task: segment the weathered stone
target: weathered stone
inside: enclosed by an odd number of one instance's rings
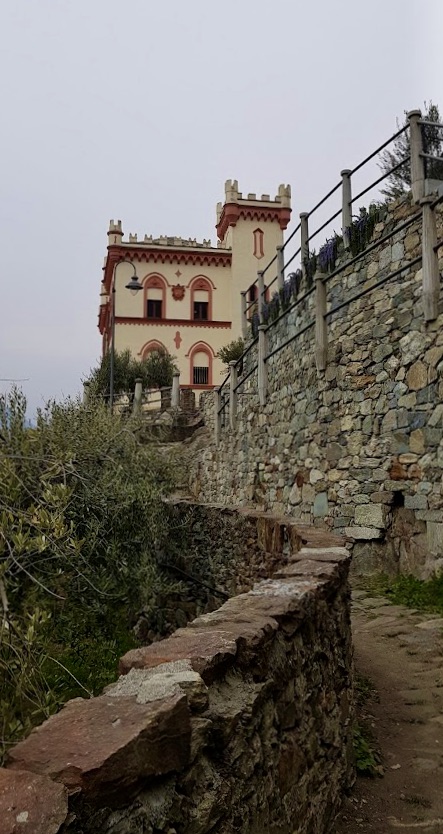
[[[411,330],[404,336],[400,340],[400,346],[402,353],[403,363],[408,364],[415,361],[419,356],[423,354],[426,344],[426,336],[418,331]]]
[[[314,502],[313,511],[314,517],[325,517],[328,513],[328,500],[326,491],[316,494]]]
[[[428,377],[428,373],[427,366],[419,360],[412,365],[406,375],[406,381],[409,388],[414,391],[417,391],[423,388],[427,385]]]
[[[405,507],[410,509],[419,510],[423,510],[427,509],[428,505],[428,501],[425,495],[419,494],[409,495],[405,496]]]
[[[427,521],[427,541],[430,552],[434,552],[440,555],[443,554],[443,522],[439,523],[437,522]]]
[[[200,675],[192,667],[191,659],[184,659],[161,664],[151,669],[137,669],[133,668],[125,675],[120,677],[116,683],[107,687],[106,694],[115,697],[126,697],[135,696],[137,703],[145,704],[178,694],[185,694],[192,710],[203,710],[208,704],[208,689]]]
[[[375,504],[358,505],[355,510],[355,524],[362,527],[374,527],[382,529],[385,527],[385,505],[381,504]]]
[[[123,794],[142,777],[163,775],[178,770],[187,764],[189,758],[190,732],[189,710],[184,695],[176,695],[148,704],[137,704],[134,698],[114,698],[105,695],[89,700],[78,699],[68,702],[61,712],[51,717],[11,750],[9,755],[12,768],[36,772],[63,783],[70,791],[81,789],[87,796],[96,797],[116,796],[119,792]]]
[[[0,767],[0,828],[1,834],[27,834],[57,834],[68,815],[68,793],[64,787],[45,776],[19,770],[6,770]]]
[[[424,434],[422,429],[417,429],[411,432],[410,439],[410,449],[412,453],[420,454],[425,451]]]
[[[354,539],[369,540],[381,538],[383,534],[382,529],[378,528],[362,526],[351,526],[344,529],[347,536]]]

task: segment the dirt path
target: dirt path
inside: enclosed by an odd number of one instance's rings
[[[360,777],[350,797],[346,799],[340,817],[333,830],[334,834],[351,834],[356,831],[365,834],[385,834],[421,832],[425,834],[443,834],[443,618],[419,613],[405,607],[389,605],[384,598],[372,598],[362,590],[355,589],[353,593],[353,626],[356,670],[372,682],[375,692],[369,698],[364,708],[382,754],[384,778]]]

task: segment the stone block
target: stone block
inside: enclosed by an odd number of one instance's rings
[[[67,703],[60,713],[51,717],[10,751],[9,756],[12,768],[37,772],[64,784],[70,792],[80,789],[89,797],[116,798],[119,789],[123,795],[142,778],[164,775],[183,768],[189,761],[191,731],[189,711],[185,695],[180,694],[147,704],[137,704],[134,698],[115,698],[105,695],[88,700],[76,699]]]
[[[0,830],[2,834],[57,834],[68,816],[68,793],[64,786],[53,781],[48,777],[25,771],[0,768]]]
[[[428,521],[427,524],[427,542],[430,551],[439,555],[443,555],[443,523]]]
[[[372,540],[381,538],[383,534],[383,530],[380,528],[361,526],[353,526],[345,528],[345,532],[348,537],[358,540]]]
[[[328,513],[328,501],[326,492],[321,492],[316,495],[314,500],[313,513],[314,517],[325,517]]]
[[[385,527],[386,507],[383,503],[377,504],[372,503],[370,504],[364,504],[356,507],[355,512],[355,524],[364,527],[373,527],[382,529]]]
[[[419,510],[423,510],[427,509],[428,505],[428,501],[425,495],[419,494],[412,495],[406,495],[404,504],[405,508],[410,509]]]
[[[410,390],[417,391],[425,387],[428,382],[428,368],[421,360],[417,360],[410,368],[406,375],[406,382]]]

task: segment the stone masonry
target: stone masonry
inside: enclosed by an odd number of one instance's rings
[[[296,525],[291,520],[255,513],[262,546],[275,548],[273,577],[261,580],[249,591],[230,599],[217,610],[203,615],[165,640],[131,651],[120,660],[121,677],[98,698],[73,700],[11,750],[7,768],[0,771],[0,833],[7,834],[28,830],[34,834],[214,834],[322,834],[330,829],[343,793],[352,780],[352,657],[347,576],[350,556],[337,536]]]
[[[441,300],[437,320],[426,323],[423,316],[422,271],[419,264],[332,314],[328,320],[328,359],[325,371],[316,370],[313,327],[267,361],[268,393],[264,407],[259,402],[256,371],[239,390],[236,427],[230,430],[227,410],[218,447],[213,440],[214,409],[212,396],[206,395],[203,406],[211,440],[192,466],[191,491],[205,500],[258,507],[287,514],[305,523],[321,524],[341,532],[354,541],[354,566],[358,569],[381,569],[412,573],[425,579],[443,567],[443,306]],[[408,196],[388,205],[386,217],[375,228],[374,241],[414,215],[418,217],[412,224],[327,283],[327,310],[331,309],[420,255],[422,221],[419,207]],[[268,330],[270,351],[315,318],[314,292],[304,302]],[[441,240],[443,225],[442,206],[436,208],[438,234]],[[247,358],[249,369],[258,361],[256,345]]]

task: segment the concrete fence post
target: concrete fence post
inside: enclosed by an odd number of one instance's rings
[[[423,150],[422,128],[418,121],[422,118],[421,110],[412,110],[407,114],[410,130],[410,157],[411,179],[411,184],[413,200],[417,203],[425,194],[425,167],[424,160],[422,156]]]
[[[180,372],[177,368],[173,373],[172,387],[171,400],[171,405],[173,409],[178,409],[180,405]]]
[[[263,319],[263,308],[265,300],[264,297],[264,276],[262,271],[258,271],[257,275],[258,293],[258,312],[260,323],[262,323]]]
[[[283,246],[277,246],[277,283],[279,292],[284,288],[284,251]]]
[[[217,387],[214,391],[214,438],[216,446],[218,446],[220,441],[221,427],[221,416],[220,412],[221,406],[221,392]]]
[[[83,383],[83,395],[82,402],[83,400],[83,405],[87,405],[89,400],[90,392],[90,381],[86,380]]]
[[[229,363],[230,379],[229,406],[230,427],[232,431],[235,429],[237,408],[237,393],[235,389],[238,381],[237,367],[235,359]]]
[[[419,201],[422,208],[422,290],[424,315],[425,321],[434,321],[438,316],[438,312],[440,288],[440,280],[438,259],[438,255],[436,250],[437,240],[437,228],[436,224],[435,211],[432,207],[434,197],[426,196]]]
[[[327,335],[326,308],[326,286],[320,274],[318,272],[315,277],[316,279],[315,304],[315,358],[318,371],[325,371],[327,363]]]
[[[259,399],[260,405],[264,406],[266,402],[268,382],[267,373],[267,367],[265,359],[267,354],[268,339],[267,334],[267,327],[261,323],[258,328],[258,381]]]
[[[349,249],[350,241],[349,229],[352,222],[352,207],[351,203],[352,199],[352,194],[351,177],[352,171],[349,169],[345,169],[341,171],[342,183],[342,232],[344,245],[345,249]]]
[[[137,378],[135,381],[135,386],[133,404],[133,414],[140,414],[141,410],[142,398],[142,388],[143,382],[141,378]]]
[[[241,291],[241,318],[242,336],[245,341],[247,339],[248,331],[247,306],[247,298],[246,291]]]
[[[306,263],[309,257],[309,226],[308,222],[309,212],[303,212],[298,216],[300,216],[301,226],[301,262],[303,278],[306,278]]]

